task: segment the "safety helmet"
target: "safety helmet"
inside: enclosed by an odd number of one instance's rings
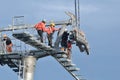
[[[65,29],[66,33],[68,31],[66,27]]]
[[[4,38],[8,36],[6,35],[5,33],[3,36]]]
[[[43,19],[42,22],[46,23],[46,19]]]
[[[51,23],[50,26],[55,26],[55,24],[53,23]]]

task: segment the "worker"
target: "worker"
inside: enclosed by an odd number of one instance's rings
[[[67,42],[69,34],[67,29],[66,28],[62,35],[61,40],[61,44],[62,50],[66,51],[67,47]]]
[[[40,36],[40,40],[43,44],[43,32],[45,32],[45,30],[46,20],[45,19],[35,25],[34,28],[36,28],[37,31],[39,36]]]
[[[6,45],[6,51],[8,52],[12,52],[12,47],[13,45],[11,40],[5,33],[3,36],[3,41],[5,41]]]
[[[70,59],[71,59],[71,55],[72,43],[69,39],[67,42],[67,58]]]
[[[74,41],[75,39],[75,32],[74,31],[70,31],[69,34],[69,39]]]
[[[52,40],[54,31],[58,31],[59,29],[60,28],[55,28],[55,24],[53,23],[52,22],[48,28],[47,27],[45,31],[47,32],[48,44],[48,46],[53,47],[52,44]]]

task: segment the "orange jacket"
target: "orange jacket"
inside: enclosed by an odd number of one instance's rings
[[[57,30],[59,30],[59,28],[57,28],[49,26],[49,27],[44,30],[48,33],[46,34],[48,34],[52,33]]]
[[[53,31],[51,27],[49,27],[45,29],[45,32],[47,32],[47,34],[53,33]]]
[[[45,24],[42,22],[40,22],[33,27],[36,28],[36,30],[40,30],[45,31]]]

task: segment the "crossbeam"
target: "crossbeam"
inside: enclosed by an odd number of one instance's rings
[[[7,31],[17,30],[24,29],[34,28],[35,24],[31,25],[33,24],[26,24],[22,25],[15,25],[2,28],[0,28],[0,32]],[[56,21],[54,22],[56,26],[57,25],[71,25],[71,23],[72,25],[71,20],[67,20],[65,21]],[[50,22],[46,22],[46,26],[49,26],[50,24]]]

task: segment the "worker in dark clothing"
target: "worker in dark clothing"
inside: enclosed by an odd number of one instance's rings
[[[47,32],[48,44],[48,46],[53,47],[52,44],[52,40],[54,31],[58,31],[59,29],[60,28],[55,28],[55,24],[53,23],[52,22],[48,28],[47,27],[45,31]]]
[[[75,32],[74,31],[70,31],[69,34],[69,36],[70,40],[74,41],[75,39]]]
[[[65,52],[67,47],[67,42],[69,34],[66,28],[63,34],[62,33],[62,37],[61,40],[62,38],[61,42],[61,46]]]
[[[43,21],[38,23],[33,27],[36,28],[37,31],[39,36],[40,36],[40,40],[43,44],[43,32],[45,32],[45,25],[46,21],[45,20],[41,20]]]
[[[11,39],[8,37],[7,36],[5,33],[3,36],[3,41],[7,42],[6,43],[6,51],[8,52],[12,52],[12,47],[13,45]]]

